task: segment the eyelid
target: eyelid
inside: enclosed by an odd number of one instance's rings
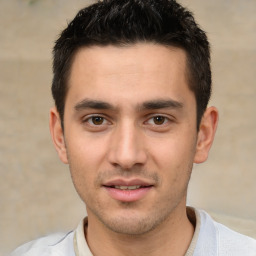
[[[150,122],[148,121],[151,120],[156,117],[161,117],[165,118],[165,120],[164,124],[161,125],[163,125],[167,123],[168,122],[173,122],[175,118],[171,116],[165,114],[161,114],[155,113],[157,114],[149,115],[146,121],[144,122],[146,123]],[[162,126],[160,125],[152,124],[156,126]]]
[[[89,114],[91,115],[87,115],[82,118],[82,123],[88,123],[92,126],[101,126],[106,125],[105,121],[106,122],[109,124],[111,124],[111,122],[110,122],[108,117],[105,116],[107,115],[101,114]],[[88,120],[89,120],[95,117],[100,117],[104,119],[103,123],[104,121],[104,124],[98,125],[93,124],[88,122]]]

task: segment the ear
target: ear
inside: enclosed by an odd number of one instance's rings
[[[197,141],[196,152],[194,160],[194,163],[201,163],[207,160],[209,151],[213,142],[215,134],[217,128],[218,118],[218,112],[216,108],[214,107],[211,107],[207,108],[202,118],[199,129]]]
[[[65,143],[64,134],[61,124],[61,120],[58,112],[55,106],[50,111],[50,118],[49,122],[50,130],[52,138],[55,148],[56,149],[60,159],[63,163],[68,164],[67,152]]]

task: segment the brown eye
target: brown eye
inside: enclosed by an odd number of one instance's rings
[[[102,125],[104,122],[104,118],[99,116],[94,116],[96,117],[91,117],[91,122],[95,125]]]
[[[161,125],[165,123],[166,119],[165,117],[161,116],[155,116],[154,118],[153,116],[153,121],[155,125]]]

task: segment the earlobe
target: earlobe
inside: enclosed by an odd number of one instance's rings
[[[194,163],[201,163],[207,160],[209,152],[210,149],[214,139],[215,133],[217,128],[218,118],[218,112],[216,108],[214,107],[210,107],[208,108],[207,108],[202,118],[198,134],[196,150],[195,158],[194,159]]]
[[[54,106],[50,111],[50,118],[49,122],[50,130],[53,142],[58,154],[61,161],[66,164],[68,163],[66,147],[65,142],[64,135],[59,114],[56,108]]]

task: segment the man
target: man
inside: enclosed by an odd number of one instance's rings
[[[207,213],[186,206],[187,189],[193,165],[205,161],[213,141],[218,119],[218,113],[215,107],[207,107],[211,92],[211,78],[209,46],[206,35],[195,22],[191,13],[172,0],[104,0],[80,11],[57,40],[54,49],[52,94],[55,101],[55,107],[50,110],[50,128],[54,144],[61,160],[70,166],[71,175],[77,192],[86,205],[88,215],[80,224],[76,230],[65,235],[52,235],[29,243],[17,249],[13,255],[98,255],[149,255],[193,255],[197,256],[220,255],[256,255],[256,240],[237,233],[213,221]]]

